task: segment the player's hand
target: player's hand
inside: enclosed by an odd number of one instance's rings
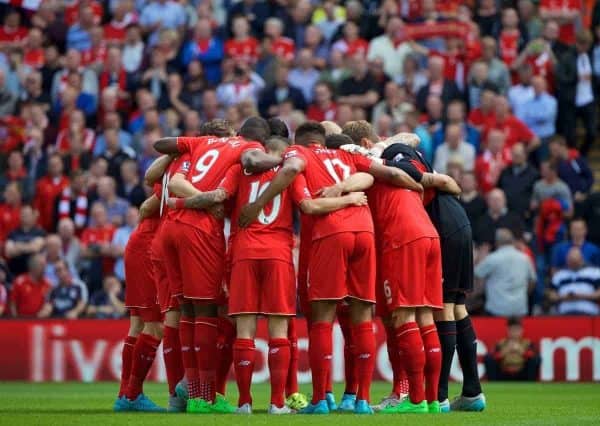
[[[368,204],[368,200],[366,194],[363,192],[353,192],[348,194],[348,198],[349,197],[352,204],[356,206],[363,206]]]
[[[325,198],[331,198],[338,197],[342,194],[342,190],[341,185],[337,184],[334,184],[334,185],[320,189],[317,193],[318,196]]]
[[[216,218],[220,220],[224,218],[225,214],[224,205],[222,204],[215,204],[207,208],[207,211]]]
[[[353,154],[359,154],[364,156],[368,156],[369,155],[369,151],[367,149],[355,144],[347,144],[340,146],[339,150],[340,149]]]
[[[254,202],[255,203],[250,203],[244,206],[241,211],[238,222],[239,226],[243,228],[249,226],[252,222],[256,220],[262,209],[262,206]]]

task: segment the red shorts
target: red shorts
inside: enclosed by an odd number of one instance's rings
[[[164,225],[164,249],[167,272],[174,296],[182,295],[186,298],[216,302],[222,291],[222,285],[224,270],[225,244],[222,238],[212,236],[205,233],[193,226],[184,223],[168,221]]]
[[[130,308],[150,308],[157,304],[157,295],[154,283],[154,278],[152,264],[150,257],[150,249],[148,245],[144,246],[139,245],[136,240],[130,241],[125,249],[124,256],[125,275],[126,279],[125,292],[125,307]],[[136,238],[135,233],[133,238]]]
[[[281,260],[261,259],[238,260],[233,264],[231,276],[230,293],[229,315],[248,314],[283,315],[296,315],[295,297],[296,293],[294,265]]]
[[[426,237],[408,243],[400,247],[383,253],[381,260],[381,283],[378,287],[378,304],[385,308],[378,310],[384,315],[389,314],[398,308],[407,307],[429,307],[438,309],[443,307],[442,294],[442,273],[441,252],[439,238],[432,238]]]
[[[344,232],[318,239],[312,243],[308,272],[308,297],[309,301],[322,300],[339,300],[349,297],[375,303],[375,276],[376,258],[373,233],[367,232]]]
[[[129,308],[130,316],[139,316],[145,322],[163,322],[163,317],[159,306],[160,305],[156,304],[149,308]]]
[[[297,290],[299,307],[303,315],[309,320],[311,314],[311,310],[310,303],[308,299],[308,293],[307,282],[309,257],[309,250],[300,250],[298,260]]]

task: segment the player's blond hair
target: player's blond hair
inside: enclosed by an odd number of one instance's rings
[[[396,143],[407,145],[416,148],[420,143],[420,139],[418,135],[414,133],[405,132],[401,132],[387,139],[385,142],[389,145]]]
[[[342,132],[342,128],[336,123],[332,121],[322,121],[321,124],[325,129],[326,133],[326,137],[327,136],[335,134],[341,134]]]
[[[342,133],[350,137],[354,142],[356,144],[360,145],[363,139],[369,139],[372,143],[376,143],[379,141],[379,137],[378,137],[370,123],[365,120],[357,120],[348,122],[344,125],[342,129]]]
[[[204,123],[203,122],[200,128],[200,136],[207,136],[228,137],[235,136],[235,130],[229,121],[222,119],[214,119]]]

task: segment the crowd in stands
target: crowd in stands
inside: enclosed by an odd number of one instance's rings
[[[125,245],[138,220],[138,208],[149,192],[143,181],[144,171],[157,155],[151,143],[162,136],[195,135],[203,121],[224,117],[237,127],[249,116],[280,117],[292,133],[305,120],[332,120],[341,125],[353,120],[369,120],[383,139],[401,131],[419,134],[421,154],[439,170],[454,177],[463,188],[462,202],[471,220],[476,248],[476,289],[468,300],[472,313],[506,316],[546,313],[597,315],[600,311],[600,193],[593,193],[594,175],[587,159],[597,143],[600,94],[600,2],[581,0],[112,0],[35,0],[0,2],[0,316],[9,317],[113,318],[123,316],[124,271],[122,258]]]

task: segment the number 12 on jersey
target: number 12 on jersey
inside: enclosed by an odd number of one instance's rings
[[[269,215],[266,215],[264,209],[261,210],[257,218],[258,222],[264,225],[268,225],[274,222],[278,216],[281,206],[281,194],[278,194],[271,202],[272,207]],[[258,198],[269,186],[271,182],[266,182],[261,185],[260,181],[255,181],[251,183],[251,187],[249,199],[249,203],[255,202]]]

